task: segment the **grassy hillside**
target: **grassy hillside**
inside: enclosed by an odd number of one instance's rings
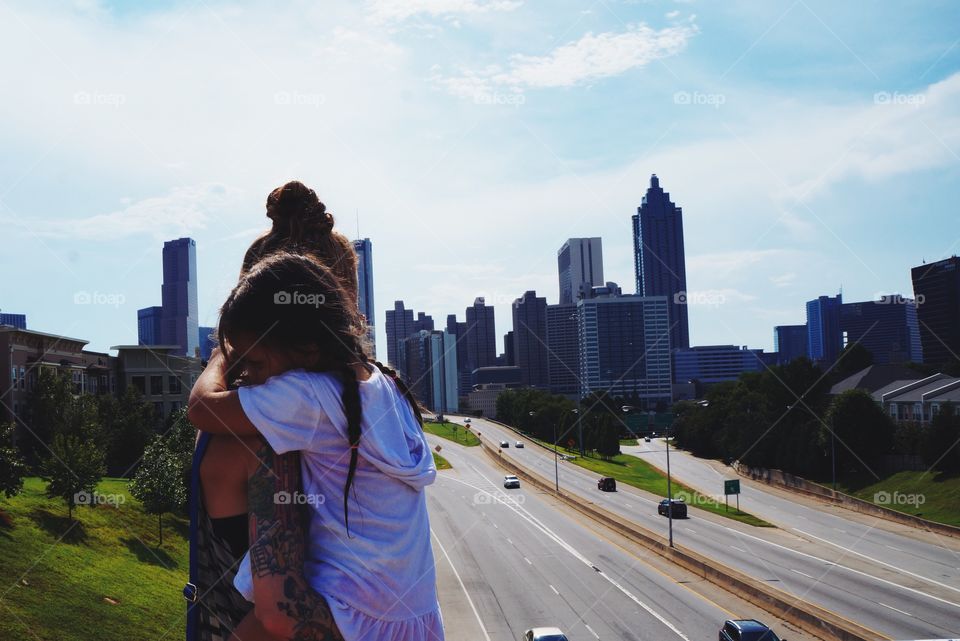
[[[2,579],[0,629],[0,639],[40,639],[44,641],[127,641],[131,639],[182,639],[185,632],[185,603],[180,592],[188,576],[188,520],[176,516],[164,515],[164,544],[158,549],[157,517],[145,514],[136,500],[128,493],[125,480],[106,479],[97,487],[98,493],[123,497],[119,504],[75,508],[75,523],[69,522],[65,503],[43,496],[45,484],[37,478],[26,479],[23,493],[11,499],[0,498],[0,575]]]
[[[441,423],[431,422],[424,422],[424,432],[431,434],[447,439],[466,446],[476,446],[480,444],[479,440],[473,433],[466,430],[463,425],[459,425],[448,422]]]
[[[841,479],[837,489],[867,501],[908,514],[929,520],[956,526],[960,526],[960,475],[934,472],[904,471],[880,480],[866,474],[855,477]],[[829,487],[829,481],[823,484]]]

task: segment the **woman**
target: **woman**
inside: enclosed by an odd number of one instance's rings
[[[235,465],[237,461],[254,461],[267,456],[259,439],[239,438],[200,433],[194,457],[191,499],[191,518],[190,583],[184,591],[188,603],[187,641],[227,641],[231,632],[252,608],[233,586],[238,562],[249,546],[247,504],[234,494],[222,490],[247,479],[248,467]],[[334,219],[314,192],[298,181],[292,181],[272,191],[266,202],[267,217],[272,220],[272,228],[254,241],[244,255],[241,278],[260,260],[279,250],[292,251],[307,255],[331,268],[346,292],[355,300],[357,295],[356,257],[351,241],[333,229]],[[255,472],[263,477],[259,482],[275,484],[275,492],[300,490],[299,455],[293,452],[269,460]],[[291,509],[278,506],[273,520],[291,526],[297,522]],[[229,374],[231,382],[241,381],[247,373],[239,371]]]

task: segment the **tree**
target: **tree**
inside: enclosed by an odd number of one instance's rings
[[[619,435],[616,425],[608,415],[601,417],[597,424],[597,437],[596,448],[597,452],[603,459],[607,460],[619,454],[620,452]]]
[[[162,545],[162,515],[167,512],[173,512],[180,509],[186,501],[187,493],[183,478],[184,467],[181,454],[170,448],[170,442],[158,436],[145,450],[142,461],[129,487],[132,495],[143,503],[145,513],[158,515],[159,546]]]
[[[844,392],[834,398],[828,409],[825,421],[826,425],[821,427],[819,441],[826,451],[835,448],[837,469],[841,471],[852,469],[861,464],[868,466],[881,456],[890,452],[894,442],[894,425],[890,418],[873,399],[870,394],[861,389],[852,389]]]
[[[100,407],[105,436],[106,463],[110,474],[117,476],[129,476],[140,460],[148,443],[155,433],[156,420],[153,407],[144,401],[137,390],[130,385],[117,403],[102,401]]]
[[[23,485],[23,478],[26,473],[26,465],[21,455],[12,442],[15,427],[13,423],[0,426],[0,490],[9,498],[19,493]]]
[[[929,427],[929,432],[923,450],[924,462],[938,470],[946,472],[960,471],[960,419],[953,404],[947,403],[941,407],[939,412],[934,416]]]
[[[64,373],[46,368],[41,368],[36,384],[27,396],[27,419],[22,429],[18,444],[28,465],[32,468],[38,468],[49,454],[45,444],[50,443],[56,434],[66,433],[73,399],[72,383]]]
[[[74,435],[56,434],[50,448],[51,454],[41,465],[41,478],[48,483],[46,493],[48,497],[64,499],[67,504],[69,516],[72,521],[72,508],[79,503],[83,502],[82,493],[90,496],[105,472],[103,454],[92,441],[85,441]]]
[[[832,377],[834,381],[839,381],[868,367],[873,364],[873,354],[859,342],[855,342],[847,345],[838,356],[838,360],[832,372]]]

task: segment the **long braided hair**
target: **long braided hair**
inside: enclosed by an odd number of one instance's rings
[[[358,463],[358,450],[361,436],[362,408],[355,365],[374,366],[391,379],[409,403],[418,422],[423,427],[422,411],[408,387],[393,370],[369,358],[365,350],[366,326],[353,298],[344,288],[331,269],[311,257],[279,251],[258,262],[242,277],[221,308],[217,337],[222,352],[227,354],[226,345],[230,337],[242,332],[255,336],[260,344],[269,349],[306,356],[309,371],[337,373],[342,382],[342,402],[347,421],[347,431],[350,449],[350,463],[344,491],[345,523],[349,532],[348,499]]]

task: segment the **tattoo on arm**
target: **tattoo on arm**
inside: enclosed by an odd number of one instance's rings
[[[248,490],[251,566],[255,587],[258,582],[270,585],[276,609],[290,620],[290,626],[294,632],[291,638],[300,641],[343,641],[326,600],[312,589],[303,575],[306,539],[300,508],[292,499],[295,493],[300,491],[300,454],[295,452],[278,455],[265,443],[257,454],[261,463],[248,482]]]

